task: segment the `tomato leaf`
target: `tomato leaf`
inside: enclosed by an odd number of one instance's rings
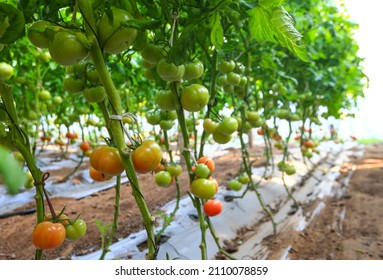
[[[250,16],[249,23],[251,35],[259,42],[267,41],[278,43],[287,49],[303,61],[307,62],[308,59],[306,47],[298,45],[302,35],[298,32],[294,26],[294,21],[290,14],[279,3],[283,1],[273,0],[275,1],[260,1],[258,6],[252,9],[248,12]]]
[[[0,163],[0,177],[2,177],[3,181],[9,192],[9,193],[14,194],[18,193],[20,187],[24,185],[26,181],[26,175],[19,164],[16,159],[11,156],[9,150],[4,148],[0,145],[0,158],[2,159]]]
[[[8,5],[7,3],[11,3],[11,1],[5,1],[6,3],[0,3],[0,43],[5,44],[10,44],[16,41],[20,37],[24,36],[25,30],[25,21],[23,13],[16,8],[14,3]]]
[[[223,29],[220,20],[222,19],[221,18],[218,12],[215,12],[211,19],[210,25],[211,23],[212,29],[210,34],[210,38],[213,45],[218,49],[220,49],[223,44],[224,40],[223,39]]]

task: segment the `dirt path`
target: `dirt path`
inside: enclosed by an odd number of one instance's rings
[[[319,260],[323,259],[342,260],[379,260],[383,258],[383,144],[374,144],[366,147],[363,157],[353,163],[349,163],[344,169],[344,173],[338,181],[348,178],[346,173],[354,171],[346,191],[340,199],[328,198],[311,205],[304,207],[304,212],[310,212],[320,203],[324,203],[325,206],[319,215],[303,231],[289,230],[264,243],[270,251],[267,259],[282,259],[280,258]]]

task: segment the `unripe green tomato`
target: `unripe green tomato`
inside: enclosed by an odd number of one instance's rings
[[[209,199],[213,197],[216,193],[217,189],[216,187],[216,183],[212,180],[211,180],[204,178],[199,178],[195,180],[194,180],[191,185],[191,192],[197,197],[203,199]]]
[[[176,177],[180,176],[182,172],[182,166],[178,164],[171,164],[167,166],[166,169],[171,175],[171,176]]]
[[[232,135],[230,134],[228,135],[222,134],[218,129],[213,132],[213,137],[214,141],[218,143],[219,144],[225,144],[229,142],[232,138]]]
[[[136,40],[137,34],[137,29],[122,26],[126,23],[126,22],[134,18],[130,13],[125,10],[115,7],[111,7],[111,18],[106,12],[101,18],[97,25],[97,29],[98,37],[103,48],[105,52],[112,54],[117,54],[122,52],[126,50]]]
[[[78,240],[82,238],[86,233],[87,229],[87,226],[85,221],[81,219],[77,219],[72,223],[68,224],[65,226],[66,234],[66,239],[74,241],[74,240]]]
[[[64,66],[68,66],[73,65],[78,63],[89,55],[89,51],[79,39],[80,36],[84,34],[80,33],[77,34],[70,32],[64,29],[62,29],[55,33],[53,40],[49,41],[48,44],[49,51],[52,58],[55,61],[59,64]]]
[[[231,189],[235,191],[238,191],[242,189],[243,185],[238,180],[234,179],[233,179],[229,181],[228,186]]]
[[[209,94],[208,89],[204,86],[200,84],[193,84],[189,86],[185,88],[184,88],[181,94],[181,104],[184,109],[190,112],[197,112],[203,109],[207,104],[209,100]]]
[[[149,111],[146,115],[147,122],[152,125],[158,125],[160,123],[161,119],[160,113],[157,111]]]
[[[155,65],[166,55],[166,53],[163,48],[159,45],[152,44],[148,44],[143,50],[142,48],[141,54],[143,59],[148,62]]]
[[[57,105],[61,104],[63,100],[62,99],[60,96],[54,96],[52,102],[53,100],[53,103]]]
[[[163,187],[167,187],[171,184],[172,180],[172,175],[167,171],[163,170],[158,172],[154,175],[154,176],[156,184],[159,186]]]
[[[183,79],[187,80],[191,80],[200,78],[202,75],[204,71],[204,66],[201,61],[200,61],[197,59],[193,61],[186,64],[185,67],[185,72],[183,78]]]
[[[240,84],[241,80],[241,76],[238,74],[234,72],[229,72],[227,75],[227,80],[230,85],[237,86]]]
[[[219,124],[216,130],[225,135],[230,135],[237,131],[238,127],[238,122],[236,118],[232,117],[225,117]]]
[[[210,175],[210,170],[208,166],[205,164],[201,163],[196,165],[194,173],[199,178],[208,178]]]
[[[217,128],[219,124],[211,119],[209,118],[207,119],[205,119],[203,123],[203,127],[206,133],[213,133]]]
[[[47,90],[41,90],[39,93],[39,98],[44,101],[50,100],[51,98],[51,93]]]
[[[220,75],[217,79],[218,84],[222,86],[230,85],[229,84],[229,83],[227,79],[227,75],[225,73],[224,75]]]
[[[0,80],[1,80],[5,81],[9,79],[13,76],[14,72],[14,71],[13,67],[9,64],[5,62],[0,62]]]
[[[157,71],[159,75],[163,80],[172,82],[177,81],[181,81],[181,80],[184,75],[185,71],[185,67],[184,65],[180,65],[178,66],[173,63],[171,63],[167,62],[164,58],[158,62],[157,67]]]
[[[174,122],[171,120],[160,120],[159,124],[161,129],[166,131],[172,129],[173,125],[174,127]]]
[[[250,182],[250,178],[246,173],[242,173],[238,178],[238,181],[242,184],[248,184]]]
[[[176,101],[171,91],[162,91],[160,92],[159,92],[156,98],[156,102],[159,107],[163,110],[168,111],[172,111],[176,109]]]
[[[232,72],[235,69],[236,65],[234,61],[232,60],[228,61],[221,59],[218,63],[218,71],[225,74],[228,73]]]
[[[71,93],[78,93],[82,91],[85,87],[85,83],[84,79],[75,77],[75,76],[70,75],[66,75],[64,78],[63,83],[63,88],[67,91]]]
[[[92,87],[88,88],[85,88],[83,91],[83,95],[86,100],[92,103],[96,103],[100,102],[104,100],[106,96],[106,92],[104,87],[100,85]]]
[[[28,32],[28,38],[32,44],[39,48],[48,48],[49,37],[47,36],[46,31],[47,27],[49,27],[53,25],[49,22],[44,20],[40,20],[35,22],[29,27]]]

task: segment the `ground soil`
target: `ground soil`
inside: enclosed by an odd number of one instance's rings
[[[381,223],[383,214],[383,143],[366,146],[364,156],[356,161],[348,164],[356,167],[345,195],[337,199],[329,198],[324,201],[328,206],[302,232],[282,232],[273,238],[264,241],[264,246],[268,247],[269,254],[267,259],[280,259],[282,251],[290,246],[288,258],[293,259],[383,259],[383,223]],[[113,216],[115,191],[113,187],[79,200],[66,198],[56,198],[51,201],[57,210],[66,205],[66,213],[71,217],[75,217],[80,214],[87,221],[88,229],[86,236],[78,241],[65,241],[63,245],[57,249],[45,251],[45,259],[70,259],[71,255],[84,255],[100,249],[100,234],[94,220],[98,219],[111,224]],[[0,219],[0,259],[9,259],[26,260],[34,258],[35,249],[31,242],[31,230],[35,224],[35,213],[25,215],[15,215]],[[119,227],[115,236],[115,241],[143,228],[143,223],[131,193],[130,185],[124,185],[121,189],[121,194]],[[148,204],[150,211],[155,215],[158,209],[167,202],[175,198],[175,188],[162,188],[155,186],[153,176],[147,174],[138,176],[142,187],[142,192]],[[220,184],[226,184],[229,179],[238,174],[241,163],[241,152],[236,149],[231,149],[228,153],[215,159],[216,166],[215,177]],[[250,149],[250,154],[255,164],[261,165],[264,161],[261,148]],[[181,182],[182,194],[186,194],[189,184],[187,176],[185,172],[180,178]],[[346,208],[344,220],[339,220],[339,212]],[[316,206],[312,205],[305,205],[303,210],[308,211]],[[82,178],[71,178],[73,183],[80,183]],[[32,208],[33,204],[22,207],[26,209]],[[52,174],[51,176],[60,176],[60,174]],[[65,173],[62,169],[61,176]],[[85,164],[82,168],[88,168]]]

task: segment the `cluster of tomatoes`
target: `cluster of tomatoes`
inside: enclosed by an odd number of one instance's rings
[[[296,169],[292,163],[290,163],[283,161],[279,161],[277,165],[279,170],[286,173],[288,175],[292,175],[296,173]]]
[[[203,200],[203,210],[207,216],[215,216],[221,213],[222,209],[222,203],[218,199],[214,199],[215,194],[218,192],[218,182],[212,176],[215,169],[215,165],[214,160],[207,156],[203,156],[198,159],[194,167],[193,165],[194,179],[191,184],[191,192],[194,196]]]
[[[228,188],[234,191],[240,191],[243,187],[243,185],[247,184],[250,182],[250,178],[247,173],[243,173],[239,175],[238,178],[231,179],[228,183]]]
[[[92,179],[99,182],[108,180],[115,176],[121,175],[125,168],[118,150],[114,147],[103,145],[94,148],[90,156],[90,167],[89,174]],[[162,152],[160,147],[155,140],[150,139],[146,139],[136,147],[134,149],[130,154],[135,171],[140,174],[148,173],[154,171],[160,163],[162,159]]]
[[[38,248],[43,250],[50,249],[54,249],[62,245],[65,239],[73,241],[81,239],[86,233],[87,227],[86,222],[82,219],[77,218],[74,220],[70,220],[66,214],[60,212],[54,217],[51,215],[47,215],[44,221],[36,225],[33,230],[32,235],[32,243]]]
[[[169,187],[176,177],[180,176],[183,170],[181,165],[176,163],[167,164],[165,159],[164,158],[154,171],[155,172],[154,177],[155,182],[158,186],[163,187]]]
[[[215,121],[209,118],[205,119],[203,123],[203,127],[205,132],[209,134],[212,134],[213,136],[214,141],[220,144],[225,144],[229,142],[232,138],[232,136],[238,129],[239,124],[237,119],[233,117],[224,117],[218,122]]]

